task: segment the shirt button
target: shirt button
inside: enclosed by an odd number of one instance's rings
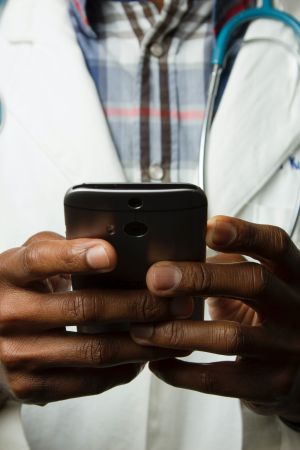
[[[164,171],[162,167],[156,164],[149,166],[149,175],[152,180],[157,181],[161,181],[164,177]]]
[[[153,43],[150,47],[150,52],[154,57],[159,58],[165,53],[165,49],[163,44],[157,43]]]

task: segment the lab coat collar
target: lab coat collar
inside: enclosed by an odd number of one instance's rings
[[[0,75],[2,92],[9,107],[40,147],[72,184],[91,181],[124,181],[125,177],[102,110],[94,83],[88,72],[69,18],[67,0],[9,0],[1,22],[0,36],[8,41],[10,45],[7,58],[3,55]],[[211,145],[207,160],[208,185],[207,190],[212,213],[238,214],[251,199],[270,179],[289,155],[299,144],[300,90],[298,80],[298,68],[293,59],[287,59],[289,100],[284,94],[279,108],[272,99],[276,83],[274,67],[281,67],[282,49],[272,50],[269,43],[248,45],[240,52],[213,127]],[[257,37],[257,35],[277,36],[298,48],[298,43],[291,32],[281,25],[264,21],[260,21],[250,27],[247,38]],[[281,112],[268,122],[268,114],[273,117],[276,110]],[[291,95],[295,95],[295,100],[291,102]],[[248,92],[257,92],[251,97]],[[249,127],[249,116],[252,121]]]
[[[43,23],[46,16],[47,18],[47,24],[53,19],[51,12],[49,16],[47,9],[47,3],[49,6],[49,1],[45,0],[41,0],[38,2],[35,0],[9,0],[6,5],[1,22],[1,36],[11,43],[33,43],[40,40],[40,36],[38,24],[39,13],[43,10]]]
[[[255,40],[243,47],[238,56],[212,128],[210,144],[207,157],[206,172],[208,176],[207,188],[211,215],[220,214],[239,215],[245,206],[264,188],[286,160],[300,148],[300,131],[299,126],[300,106],[299,59],[299,42],[292,30],[279,23],[261,19],[251,25],[246,35],[245,41]],[[283,44],[295,52],[296,56],[286,50]],[[274,43],[275,36],[279,36],[279,43]]]
[[[62,32],[67,25],[66,16],[68,13],[69,0],[7,0],[0,26],[0,30],[1,36],[11,43],[22,43],[53,42],[53,38]]]
[[[71,24],[68,11],[68,2],[64,0],[10,0],[5,9],[1,22],[0,39],[2,43],[0,52],[1,60],[1,89],[5,104],[13,115],[58,169],[71,184],[86,182],[125,181],[125,177],[107,125],[94,83],[86,67],[82,53],[77,43],[76,36]]]

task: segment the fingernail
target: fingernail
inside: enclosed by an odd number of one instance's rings
[[[156,290],[160,290],[162,291],[166,290],[175,289],[180,284],[182,277],[182,272],[178,267],[174,266],[161,266],[155,268],[153,274],[153,285]]]
[[[187,318],[191,316],[194,310],[194,303],[192,298],[182,297],[178,297],[171,300],[171,304],[170,308],[171,312],[172,315],[179,319]]]
[[[233,225],[228,222],[217,220],[215,220],[208,223],[212,226],[208,230],[207,239],[211,241],[211,243],[217,246],[226,246],[232,243],[237,237],[237,233],[236,229]]]
[[[149,340],[152,336],[154,332],[154,328],[153,325],[135,325],[131,327],[131,334],[136,338],[142,340]]]
[[[107,253],[105,248],[103,246],[99,245],[88,249],[88,250],[86,254],[86,258],[89,266],[93,269],[106,269],[110,268],[110,261]]]

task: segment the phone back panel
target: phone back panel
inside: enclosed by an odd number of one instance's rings
[[[73,289],[104,287],[123,288],[141,288],[145,286],[146,273],[153,263],[166,260],[179,261],[205,261],[205,241],[207,214],[207,204],[205,194],[197,186],[176,184],[164,185],[143,184],[123,185],[84,185],[70,189],[65,198],[65,209],[66,231],[68,239],[83,238],[99,238],[107,240],[115,247],[118,255],[117,267],[113,272],[104,274],[78,274],[73,277]]]

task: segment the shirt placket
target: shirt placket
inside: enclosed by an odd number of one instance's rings
[[[140,157],[141,177],[143,181],[172,181],[170,172],[172,156],[178,145],[177,132],[174,136],[174,129],[178,131],[178,106],[171,110],[171,99],[176,97],[176,89],[174,77],[169,71],[170,57],[169,51],[172,43],[172,32],[178,27],[181,19],[187,9],[188,2],[184,0],[168,0],[158,20],[145,35],[141,45],[140,84]],[[154,19],[148,15],[149,22]],[[147,14],[147,7],[144,12]]]

